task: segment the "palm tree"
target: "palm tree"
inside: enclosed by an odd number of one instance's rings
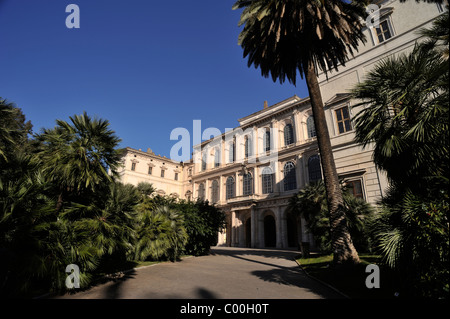
[[[141,182],[137,184],[137,189],[141,194],[143,196],[148,197],[153,195],[156,191],[155,187],[150,183],[145,182]]]
[[[323,181],[308,185],[290,198],[289,203],[287,208],[289,212],[300,217],[303,217],[306,222],[307,229],[313,234],[317,246],[323,253],[329,253],[331,249],[330,240],[330,221],[328,213],[326,191]],[[355,245],[359,244],[359,249],[368,250],[368,239],[366,235],[366,222],[372,214],[373,210],[372,206],[362,199],[354,197],[353,193],[348,191],[348,186],[341,184],[343,193],[345,214],[348,224],[348,228],[352,235],[352,239],[355,241]]]
[[[423,45],[428,49],[434,50],[438,50],[446,60],[449,58],[449,12],[447,6],[447,11],[443,13],[439,17],[435,19],[431,28],[429,29],[424,29],[420,30],[421,36],[427,38],[427,39]]]
[[[145,260],[149,258],[157,259],[162,257],[177,258],[180,251],[184,246],[187,240],[187,235],[185,227],[183,225],[183,217],[177,212],[168,206],[162,205],[151,211],[147,209],[139,214],[138,219],[137,235],[138,239],[135,248],[135,256],[136,260]]]
[[[7,160],[6,154],[6,150],[7,146],[13,143],[13,140],[10,135],[11,135],[10,129],[8,127],[5,119],[9,119],[11,112],[12,108],[10,104],[0,98],[0,159]]]
[[[401,279],[404,293],[429,297],[448,298],[449,271],[448,267],[449,249],[448,239],[449,229],[448,219],[449,213],[448,180],[450,173],[448,145],[449,145],[449,61],[437,39],[448,39],[449,29],[448,24],[442,26],[442,20],[449,17],[447,12],[438,18],[431,29],[421,32],[432,37],[416,45],[412,52],[388,58],[377,64],[372,71],[367,74],[366,80],[354,89],[354,97],[360,99],[363,109],[357,114],[355,120],[356,140],[363,145],[374,144],[374,162],[381,169],[385,171],[390,181],[390,186],[382,201],[383,213],[376,218],[373,225],[373,232],[376,244],[387,265],[399,271],[397,277]],[[431,36],[437,32],[439,36]]]
[[[7,161],[8,153],[12,153],[18,149],[23,149],[27,145],[28,135],[31,132],[32,126],[30,121],[25,122],[25,117],[20,108],[16,107],[16,105],[0,97],[0,160]]]
[[[420,189],[424,186],[425,176],[446,176],[449,170],[449,156],[448,152],[449,134],[448,119],[449,113],[448,60],[443,57],[440,52],[429,50],[419,45],[409,54],[403,54],[397,57],[391,57],[381,61],[353,91],[354,97],[361,100],[354,107],[364,107],[355,117],[355,140],[364,146],[374,143],[374,151],[373,155],[375,164],[386,173],[391,182],[403,187]]]
[[[337,0],[305,0],[301,1],[287,0],[237,0],[233,9],[244,8],[241,16],[240,25],[246,24],[239,37],[239,44],[244,48],[244,57],[248,57],[248,66],[260,67],[262,75],[268,78],[270,74],[274,82],[278,79],[282,84],[286,79],[292,84],[296,84],[297,71],[305,77],[310,97],[327,194],[327,200],[331,223],[332,242],[335,264],[347,262],[360,262],[347,228],[343,206],[343,200],[335,165],[317,75],[318,69],[325,71],[335,69],[340,65],[344,66],[350,54],[357,49],[359,41],[366,41],[362,31],[361,18],[365,16],[364,0],[350,2]]]
[[[60,193],[57,208],[58,212],[62,207],[64,194],[69,194],[79,196],[84,192],[94,192],[102,188],[107,191],[109,184],[117,174],[120,157],[119,152],[116,148],[120,140],[109,127],[109,121],[90,117],[85,113],[70,117],[72,124],[62,120],[57,120],[57,126],[52,129],[45,129],[37,137],[42,143],[42,148],[39,154],[43,164],[43,171],[49,179],[57,185]]]

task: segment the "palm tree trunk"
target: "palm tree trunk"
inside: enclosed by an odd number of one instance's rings
[[[305,76],[310,98],[313,115],[320,155],[327,197],[327,203],[330,216],[331,238],[335,264],[341,264],[349,262],[355,263],[359,263],[359,256],[353,244],[347,225],[345,214],[343,207],[344,203],[337,173],[328,130],[325,115],[323,103],[314,65],[310,63],[307,70],[305,70]]]

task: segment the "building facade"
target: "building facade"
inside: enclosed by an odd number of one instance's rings
[[[149,149],[145,152],[127,147],[122,158],[122,166],[119,172],[121,183],[137,185],[142,182],[151,183],[155,189],[157,194],[164,196],[171,196],[175,198],[180,198],[183,193],[184,187],[184,182],[185,178],[182,163],[174,161],[164,156],[156,155]]]
[[[127,148],[122,175],[122,182],[136,184],[141,181],[153,183],[159,193],[187,199],[205,199],[221,208],[226,213],[227,229],[219,235],[219,244],[240,247],[277,247],[281,248],[298,247],[300,242],[309,242],[314,249],[313,237],[307,232],[305,220],[291,214],[286,210],[290,198],[307,185],[322,178],[319,152],[309,98],[294,96],[271,106],[265,104],[262,109],[238,120],[239,124],[235,129],[195,146],[192,160],[188,163],[180,163],[149,153]],[[365,28],[367,43],[360,46],[359,51],[345,66],[327,74],[319,73],[319,80],[337,171],[340,178],[350,185],[354,195],[374,205],[382,197],[388,184],[386,176],[376,168],[372,160],[372,151],[370,147],[363,148],[355,143],[352,119],[359,110],[351,107],[357,103],[350,98],[349,90],[364,79],[365,74],[379,61],[387,56],[411,50],[418,38],[417,30],[431,25],[432,20],[445,10],[445,4],[426,3],[410,1],[401,4],[399,0],[374,1],[378,6],[379,25]]]

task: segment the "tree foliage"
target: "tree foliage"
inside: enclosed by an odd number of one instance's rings
[[[306,222],[307,229],[312,233],[318,249],[323,253],[332,253],[330,233],[330,221],[325,188],[323,181],[308,185],[290,198],[289,203],[288,210],[298,216],[303,217]],[[344,196],[344,209],[349,230],[355,245],[358,251],[369,251],[371,248],[368,233],[368,226],[373,217],[374,212],[374,208],[362,199],[356,198],[349,192],[349,188],[342,184],[342,188]]]
[[[312,63],[325,72],[346,64],[348,56],[353,54],[361,41],[365,41],[360,18],[366,16],[364,5],[368,1],[333,1],[313,0],[309,1],[275,0],[268,1],[258,0],[239,0],[234,4],[233,9],[243,9],[239,25],[245,25],[239,37],[239,44],[244,48],[244,58],[248,56],[248,66],[260,67],[262,75],[266,77],[271,76],[274,81],[279,80],[282,84],[286,79],[295,85],[298,71],[302,78],[308,66]]]
[[[120,184],[117,179],[117,169],[120,164],[120,151],[117,147],[120,140],[111,129],[108,120],[90,117],[87,113],[70,117],[70,122],[57,119],[55,128],[45,129],[31,139],[31,125],[15,105],[0,99],[0,227],[0,293],[1,297],[27,296],[48,291],[65,291],[66,265],[73,264],[79,265],[81,277],[81,287],[87,287],[98,275],[127,262],[166,259],[176,260],[180,255],[187,252],[197,255],[207,252],[221,226],[216,220],[224,214],[207,203],[179,202],[173,198],[155,196],[153,185],[142,183],[136,186]]]
[[[211,246],[215,246],[217,244],[218,236],[218,231],[222,231],[225,226],[225,214],[215,206],[208,203],[208,201],[197,200],[196,202],[184,201],[179,204],[185,220],[185,225],[188,236],[188,240],[185,247],[185,253],[196,256],[207,254]]]
[[[359,105],[364,108],[357,114],[355,122],[356,140],[364,146],[372,143],[374,147],[374,161],[378,167],[386,172],[390,182],[390,188],[381,203],[383,212],[374,220],[371,232],[377,249],[381,254],[386,264],[397,271],[401,293],[407,296],[440,298],[449,296],[449,213],[448,184],[450,174],[449,165],[449,73],[448,56],[443,49],[448,43],[449,28],[447,12],[438,17],[430,29],[420,31],[429,39],[424,39],[409,53],[385,59],[369,72],[365,81],[355,88],[354,96],[362,101]]]
[[[340,187],[320,90],[317,78],[319,70],[325,71],[337,70],[340,65],[344,66],[350,56],[357,50],[359,43],[365,41],[361,20],[366,16],[365,5],[368,1],[362,0],[347,1],[337,0],[306,0],[302,1],[286,0],[237,0],[232,9],[243,9],[239,25],[245,25],[239,36],[239,43],[244,51],[244,58],[248,57],[248,66],[253,65],[261,70],[261,74],[265,77],[271,76],[274,82],[278,79],[282,84],[286,79],[295,86],[298,73],[306,79],[316,132],[326,190],[328,207],[330,214],[331,239],[333,247],[335,264],[358,263],[359,257],[346,226],[343,199]]]

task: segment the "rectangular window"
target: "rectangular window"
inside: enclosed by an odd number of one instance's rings
[[[228,162],[231,163],[235,162],[235,144],[234,142],[229,144],[229,151]]]
[[[136,169],[136,163],[132,163],[131,168],[132,171],[135,171]]]
[[[214,167],[216,168],[220,166],[220,153],[217,149],[215,153]]]
[[[178,180],[178,173],[175,173],[175,176],[174,178],[177,182]]]
[[[248,173],[249,174],[244,175],[243,180],[243,195],[246,196],[252,195],[253,191],[253,182],[252,175]]]
[[[391,31],[388,20],[383,20],[385,21],[381,21],[378,28],[375,28],[377,37],[378,39],[378,43],[381,43],[391,38],[392,36]]]
[[[348,108],[347,106],[344,107],[336,110],[336,116],[338,129],[340,134],[347,132],[352,130],[349,113]]]
[[[161,176],[163,179],[165,175],[165,171],[163,168],[161,171]]]
[[[354,197],[359,198],[364,198],[363,193],[361,180],[354,180],[350,181],[347,181],[346,184],[348,188],[348,192],[352,194],[353,194]]]
[[[264,194],[268,194],[273,192],[273,174],[262,174],[262,193]]]
[[[148,168],[148,174],[151,175],[152,175],[152,168],[150,165]]]

